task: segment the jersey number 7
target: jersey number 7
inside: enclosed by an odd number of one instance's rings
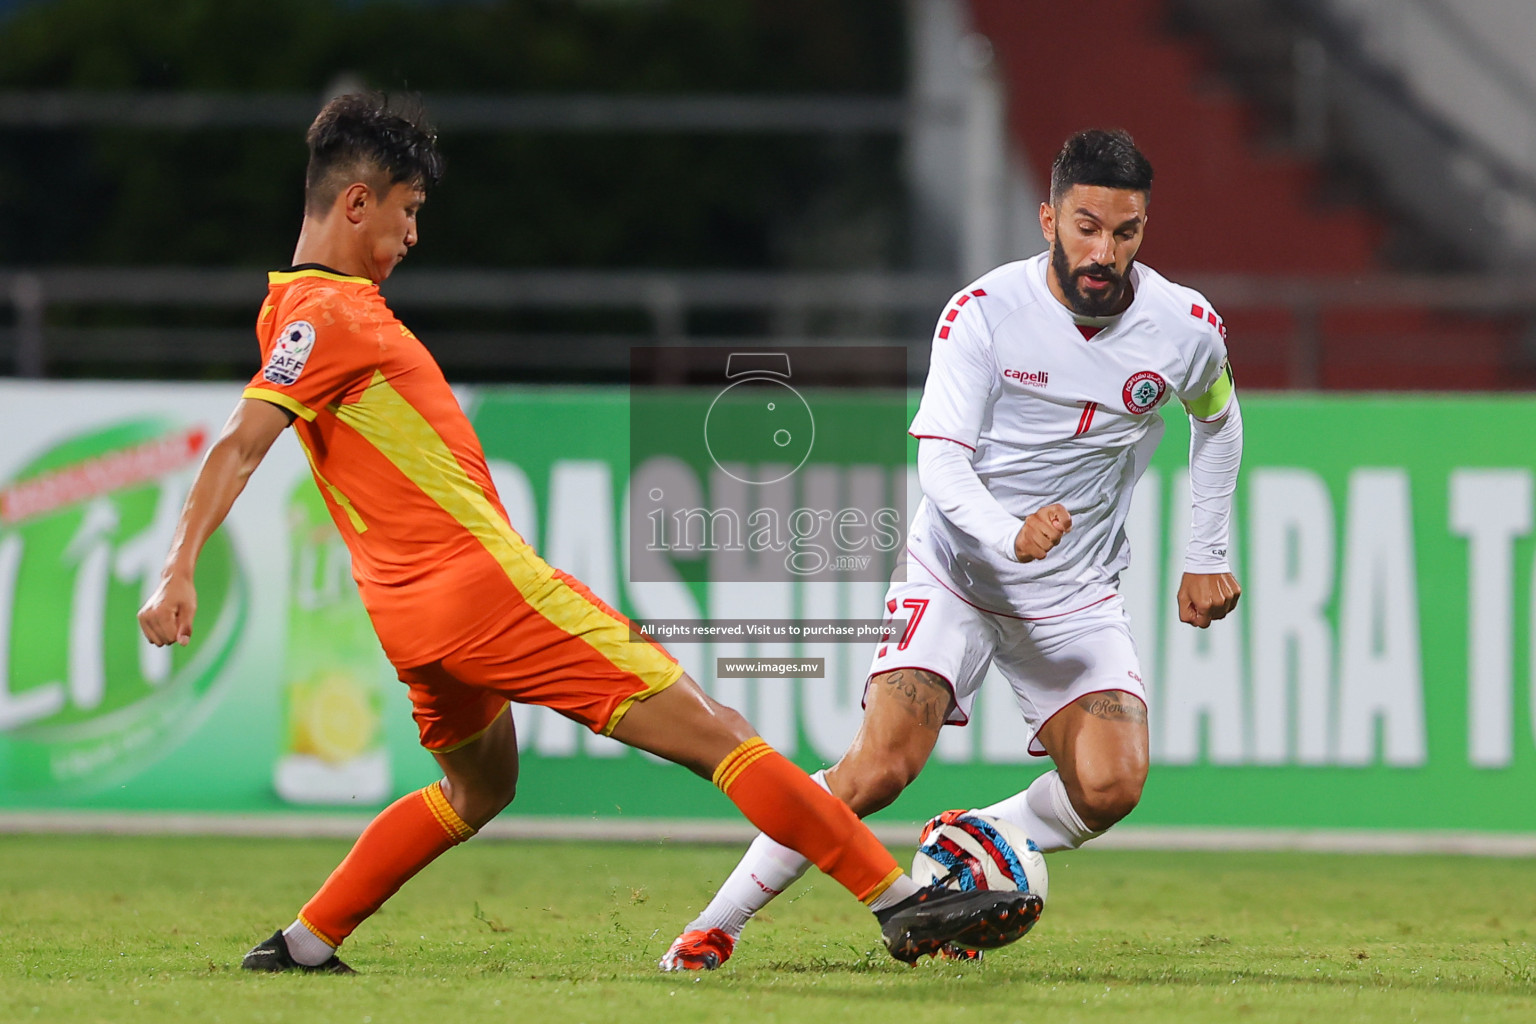
[[[911,641],[929,603],[928,599],[907,599],[902,602],[902,607],[911,612],[898,645],[898,650],[905,650]]]

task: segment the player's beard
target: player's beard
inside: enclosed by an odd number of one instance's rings
[[[1126,276],[1119,274],[1114,268],[1095,264],[1072,271],[1059,238],[1053,242],[1051,264],[1059,285],[1071,309],[1078,315],[1094,317],[1108,316],[1118,312],[1128,284]],[[1080,279],[1090,276],[1110,282],[1110,287],[1101,294],[1090,293],[1079,285]]]

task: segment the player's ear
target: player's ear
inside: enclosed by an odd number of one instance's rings
[[[376,202],[376,198],[368,185],[362,182],[354,182],[342,192],[339,201],[349,221],[354,224],[358,223],[365,217],[368,210]]]
[[[1054,210],[1048,201],[1042,201],[1039,208],[1039,218],[1042,234],[1048,244],[1054,244],[1055,236],[1055,222]]]

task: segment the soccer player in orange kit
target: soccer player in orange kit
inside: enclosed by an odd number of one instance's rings
[[[909,962],[951,943],[979,948],[1001,946],[1025,933],[1041,909],[1034,895],[919,888],[847,807],[766,744],[738,713],[710,699],[661,646],[631,640],[630,622],[575,579],[545,563],[511,526],[494,489],[478,439],[428,350],[387,308],[378,288],[418,240],[417,215],[443,170],[435,135],[417,112],[397,109],[375,94],[350,94],[329,102],[310,128],[305,215],[291,268],[273,274],[256,326],[264,360],[190,488],[158,587],[138,615],[146,639],[159,646],[190,643],[196,608],[194,562],[271,445],[291,423],[309,459],[317,485],[351,552],[354,575],[381,643],[410,694],[423,745],[434,755],[445,777],[382,810],[294,922],[245,954],[245,969],[351,973],[335,949],[415,873],[488,822],[514,799],[519,756],[508,701],[545,705],[599,732],[710,777],[759,830],[805,855],[873,910],[891,955]]]

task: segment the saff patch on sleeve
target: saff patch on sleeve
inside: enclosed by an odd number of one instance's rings
[[[278,333],[275,344],[263,372],[263,379],[282,386],[293,385],[302,373],[313,348],[316,338],[315,328],[309,321],[300,320],[289,323]]]

